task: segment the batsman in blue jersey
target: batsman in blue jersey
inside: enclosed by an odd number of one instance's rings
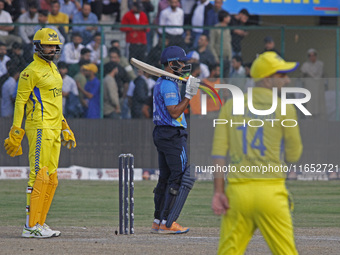
[[[155,205],[154,220],[151,230],[152,233],[169,234],[177,234],[189,232],[189,228],[181,227],[176,221],[182,209],[189,192],[193,186],[195,179],[190,174],[189,168],[187,164],[187,125],[183,111],[187,108],[191,99],[197,92],[199,86],[200,80],[190,75],[186,83],[186,93],[184,99],[181,99],[178,85],[183,81],[164,76],[158,79],[154,87],[153,104],[153,121],[155,126],[153,133],[154,144],[157,146],[160,175],[157,186],[154,190],[154,201]],[[164,66],[167,72],[180,76],[191,71],[191,65],[186,65],[186,61],[189,59],[183,49],[177,46],[171,46],[163,50],[161,57],[161,62]]]

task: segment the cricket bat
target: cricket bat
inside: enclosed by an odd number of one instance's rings
[[[143,62],[134,58],[131,58],[130,63],[137,68],[142,70],[148,73],[157,77],[165,76],[183,81],[187,81],[188,80],[184,78],[168,72]],[[208,88],[213,91],[213,93],[217,96],[222,106],[222,102],[221,99],[216,90],[212,87],[208,85],[201,82],[200,84],[203,85],[199,87],[199,88],[203,90],[212,97],[215,102],[213,95],[208,91],[202,87],[203,86],[207,87]]]
[[[130,63],[137,68],[142,70],[148,73],[157,77],[165,76],[180,80],[185,81],[187,81],[187,79],[181,77],[163,70],[143,62],[134,58],[131,58]]]

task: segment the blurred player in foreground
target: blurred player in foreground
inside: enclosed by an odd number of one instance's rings
[[[195,179],[190,174],[189,166],[187,166],[187,124],[183,113],[192,98],[197,92],[200,80],[190,75],[186,84],[186,91],[184,99],[181,99],[178,85],[182,81],[164,76],[158,79],[154,87],[153,103],[154,107],[153,112],[153,122],[156,125],[153,132],[153,140],[157,148],[160,174],[157,186],[154,190],[154,201],[155,205],[154,220],[151,230],[152,233],[169,234],[175,234],[186,233],[190,229],[181,226],[175,222],[179,216],[189,192],[193,186]],[[183,49],[177,46],[171,46],[163,50],[161,57],[161,64],[165,66],[165,71],[181,76],[190,71],[190,66],[184,63],[189,59]]]
[[[287,105],[287,115],[281,115],[281,101],[279,97],[277,110],[270,116],[256,116],[249,111],[246,104],[245,109],[245,115],[232,115],[233,100],[229,100],[220,111],[219,119],[227,119],[240,124],[226,125],[216,125],[215,130],[212,153],[214,165],[226,166],[226,156],[229,151],[230,165],[235,166],[237,171],[230,171],[227,176],[228,184],[225,192],[224,172],[215,173],[214,184],[214,194],[212,202],[212,208],[215,214],[219,215],[223,214],[221,228],[218,254],[243,254],[255,230],[259,228],[273,254],[297,254],[294,238],[288,193],[285,184],[286,173],[284,171],[272,172],[241,172],[242,167],[252,167],[257,166],[259,170],[264,166],[280,167],[285,165],[284,161],[291,162],[299,161],[302,151],[302,147],[299,126],[291,127],[283,127],[280,122],[284,119],[292,119],[297,120],[296,111],[293,105]],[[255,109],[266,110],[271,108],[273,95],[272,89],[277,88],[279,92],[283,86],[291,81],[286,74],[297,69],[298,63],[294,62],[286,62],[274,52],[265,52],[256,59],[251,68],[251,75],[257,84],[253,91],[253,104]],[[257,119],[254,125],[246,125],[250,119]],[[259,120],[263,120],[264,125],[259,127],[251,127],[259,124]],[[264,119],[278,119],[272,122]]]
[[[12,157],[22,155],[22,151],[21,142],[26,130],[26,134],[29,144],[29,156],[30,172],[27,190],[27,204],[26,209],[27,215],[26,224],[23,230],[22,237],[45,238],[60,235],[60,231],[54,231],[45,223],[46,217],[53,199],[55,191],[58,185],[57,172],[61,143],[69,148],[76,147],[76,143],[74,135],[70,129],[62,113],[62,79],[56,66],[53,62],[55,56],[60,53],[60,47],[61,43],[57,34],[53,29],[47,28],[42,28],[35,33],[33,40],[36,52],[33,57],[33,62],[22,71],[19,79],[13,121],[9,136],[5,141],[5,148],[8,154]],[[25,132],[21,127],[24,114],[26,106],[26,113]]]

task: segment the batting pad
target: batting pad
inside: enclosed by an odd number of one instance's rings
[[[187,167],[185,172],[182,178],[181,184],[178,195],[174,204],[167,218],[166,227],[170,228],[173,222],[176,221],[179,216],[182,209],[189,193],[193,186],[195,181],[195,178],[190,175],[191,174],[190,167]]]
[[[34,226],[39,222],[42,215],[43,207],[46,194],[49,183],[48,171],[48,167],[44,167],[39,170],[34,183],[33,188],[31,195],[29,215],[29,227],[33,227]]]
[[[57,188],[58,184],[57,172],[55,172],[49,176],[49,181],[45,196],[44,202],[43,204],[41,216],[39,222],[40,226],[44,224],[46,220],[47,214],[49,210],[54,196],[56,188]]]

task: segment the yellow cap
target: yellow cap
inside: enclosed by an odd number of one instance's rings
[[[298,67],[299,63],[297,62],[287,62],[280,57],[277,53],[272,51],[268,51],[261,54],[256,58],[251,67],[250,72],[251,77],[256,81],[257,81],[266,77],[268,77],[276,73],[286,73],[294,71]]]
[[[98,69],[96,65],[92,63],[85,65],[83,65],[83,67],[86,71],[87,70],[91,71],[95,73],[99,72],[98,71]]]

